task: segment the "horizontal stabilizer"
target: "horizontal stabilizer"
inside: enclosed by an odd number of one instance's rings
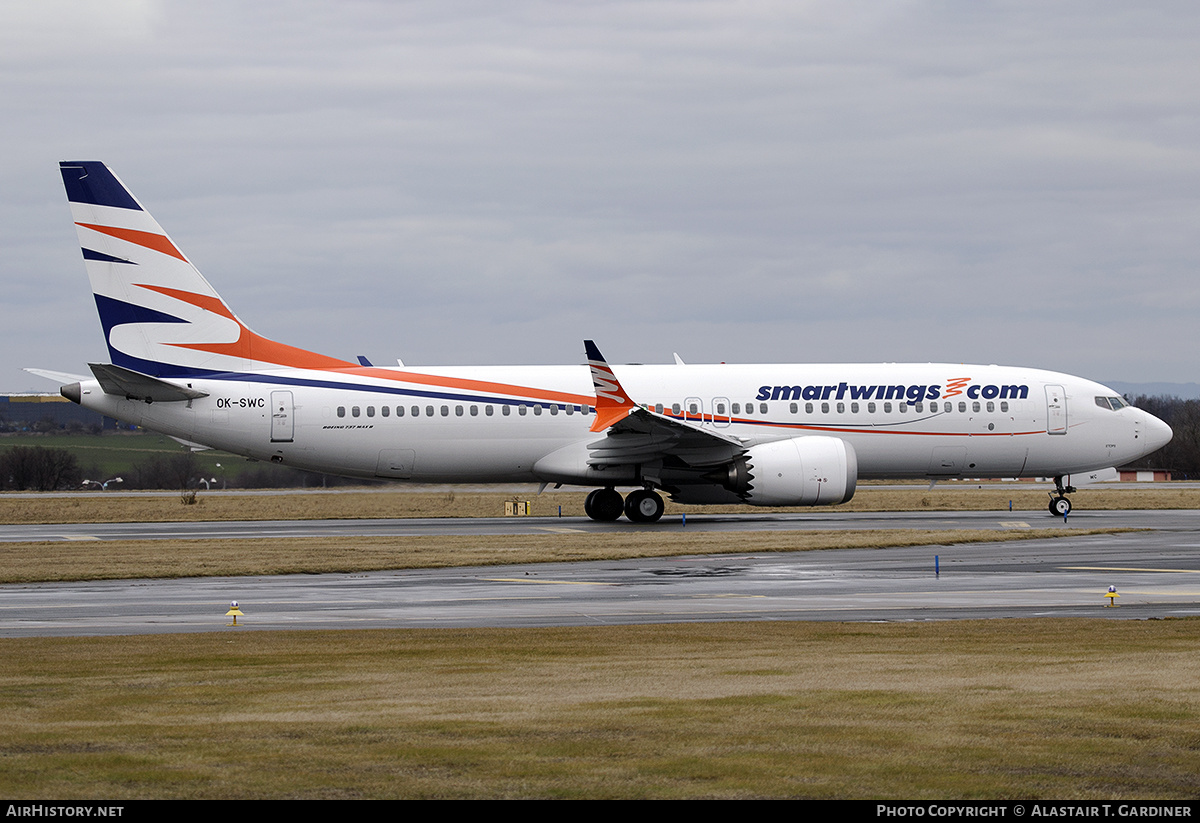
[[[208,396],[207,393],[111,364],[88,364],[105,394],[123,396],[129,399],[157,402],[184,401]]]
[[[85,375],[80,375],[69,373],[28,367],[23,370],[32,374],[51,380],[60,384],[69,384],[84,381],[90,379]]]

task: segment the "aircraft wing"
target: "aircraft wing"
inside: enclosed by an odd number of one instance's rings
[[[718,466],[729,462],[746,451],[742,439],[704,428],[700,424],[662,414],[634,403],[622,386],[593,341],[587,340],[585,345],[597,398],[596,415],[591,431],[606,433],[603,438],[588,444],[588,465],[597,468],[621,465],[662,463],[696,468]]]
[[[618,465],[650,463],[675,460],[692,467],[716,466],[726,463],[746,452],[740,439],[704,430],[694,424],[669,417],[639,406],[608,428],[604,438],[588,444],[589,454],[588,464],[595,468]]]

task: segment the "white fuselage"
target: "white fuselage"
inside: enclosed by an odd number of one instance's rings
[[[1171,437],[1168,426],[1140,409],[1107,403],[1117,392],[1085,379],[1036,369],[938,364],[721,365],[627,365],[612,368],[635,403],[750,445],[806,435],[841,437],[854,447],[860,478],[1041,476],[1085,472],[1129,462],[1163,445]],[[594,419],[595,392],[586,366],[513,367],[290,369],[187,380],[187,385],[208,395],[191,401],[147,403],[104,393],[95,381],[83,381],[81,403],[104,414],[195,443],[303,469],[359,477],[381,477],[424,482],[490,482],[543,481],[586,485],[605,484],[605,474],[586,467],[587,446],[605,436],[588,430]],[[613,482],[639,482],[639,477],[613,474]]]
[[[94,380],[67,381],[63,395],[104,414],[194,443],[315,472],[429,482],[539,482],[598,486],[583,504],[590,518],[607,522],[623,514],[635,522],[654,523],[664,512],[660,489],[681,503],[748,503],[752,505],[818,505],[851,500],[858,478],[1056,476],[1055,514],[1070,511],[1062,476],[1121,465],[1168,443],[1171,429],[1101,385],[1068,375],[1030,369],[945,364],[610,366],[593,340],[583,340],[587,366],[384,369],[337,359],[264,338],[247,327],[113,172],[100,161],[62,161],[59,168],[112,363],[91,365]],[[622,497],[615,485],[640,486]]]

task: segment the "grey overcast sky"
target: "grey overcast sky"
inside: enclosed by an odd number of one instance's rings
[[[87,361],[108,360],[57,169],[58,160],[102,159],[118,173],[246,323],[263,335],[331,355],[413,365],[583,362],[582,338],[594,338],[612,362],[713,362],[942,361],[1035,365],[1104,380],[1187,382],[1197,380],[1196,320],[1200,304],[1200,5],[1190,2],[696,2],[487,2],[11,0],[0,5],[0,238],[4,313],[0,391],[54,390],[53,384],[20,371],[26,365],[85,374]]]

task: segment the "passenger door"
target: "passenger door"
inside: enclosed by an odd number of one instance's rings
[[[271,442],[293,442],[294,429],[293,418],[294,409],[293,402],[293,396],[291,391],[271,391]]]
[[[1047,409],[1047,434],[1062,435],[1067,433],[1067,414],[1066,397],[1064,387],[1059,385],[1046,385],[1045,389]]]

